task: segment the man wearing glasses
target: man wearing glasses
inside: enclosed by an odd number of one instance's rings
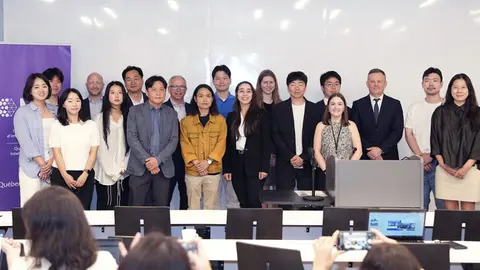
[[[179,121],[183,119],[190,111],[190,104],[184,101],[184,98],[186,93],[187,87],[185,78],[179,75],[175,75],[170,78],[168,85],[168,90],[170,97],[164,104],[168,106],[173,108],[177,113]],[[169,194],[169,202],[171,202],[173,195],[174,190],[176,185],[178,184],[178,188],[180,199],[179,209],[184,210],[188,209],[188,199],[186,191],[185,178],[185,166],[183,158],[181,152],[180,143],[180,139],[173,156],[175,171],[175,176],[171,178]]]
[[[316,103],[318,109],[320,113],[318,121],[322,121],[325,110],[329,97],[333,94],[340,92],[342,80],[340,75],[335,71],[328,71],[320,76],[320,83],[322,91],[324,95],[324,99]],[[350,119],[351,113],[351,108],[347,107],[348,115]]]

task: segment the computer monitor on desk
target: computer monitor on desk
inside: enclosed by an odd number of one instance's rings
[[[423,209],[423,164],[421,159],[417,160],[385,160],[375,161],[361,160],[357,161],[345,160],[338,160],[332,156],[327,159],[326,192],[332,199],[335,207],[352,207],[375,208],[404,208]]]

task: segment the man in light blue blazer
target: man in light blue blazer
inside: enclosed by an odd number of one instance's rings
[[[144,206],[147,202],[147,194],[151,193],[153,206],[168,206],[169,202],[169,191],[170,179],[175,175],[175,171],[172,156],[177,146],[179,139],[177,113],[173,108],[162,105],[165,99],[167,84],[166,80],[160,76],[152,76],[146,80],[145,85],[149,99],[148,102],[131,107],[129,112],[127,126],[127,140],[131,150],[127,171],[131,175],[129,183],[130,193],[129,204],[133,206]]]

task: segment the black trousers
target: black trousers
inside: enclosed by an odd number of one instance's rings
[[[181,210],[187,210],[188,208],[188,198],[186,189],[185,176],[185,167],[183,161],[183,159],[179,160],[174,160],[175,168],[175,176],[171,178],[170,182],[169,197],[169,203],[171,203],[174,191],[176,186],[179,192],[180,201],[179,208]]]
[[[50,180],[52,185],[60,186],[66,188],[74,193],[78,197],[82,204],[85,210],[90,210],[90,205],[92,200],[94,187],[94,175],[93,171],[87,178],[87,179],[82,187],[74,189],[72,189],[67,185],[60,172],[57,168],[53,167],[51,176]],[[75,181],[84,171],[73,171],[67,170],[67,173],[72,176]]]
[[[264,180],[259,180],[258,175],[253,176],[249,176],[246,174],[245,161],[245,157],[237,152],[236,161],[234,165],[232,176],[232,184],[240,204],[240,208],[260,208],[262,207],[259,196],[260,191],[263,190]]]
[[[280,176],[277,172],[276,190],[294,190],[296,186],[297,190],[312,190],[312,172],[310,166],[306,166],[305,168],[301,169],[295,169],[292,167],[289,173],[290,177],[286,176]],[[320,190],[318,188],[318,178],[316,184],[316,190]],[[277,164],[277,166],[284,166],[281,164]],[[290,164],[285,166],[291,166]]]
[[[168,206],[169,191],[170,185],[170,178],[166,178],[161,170],[157,175],[152,175],[147,169],[142,176],[137,176],[131,175],[129,180],[130,192],[129,190],[130,201],[129,205],[134,206],[144,206],[149,205],[149,194],[151,194],[151,205],[156,206]]]
[[[127,206],[128,204],[129,176],[121,181],[118,181],[117,183],[110,186],[103,185],[96,181],[95,182],[97,193],[97,210],[113,210],[115,206]]]

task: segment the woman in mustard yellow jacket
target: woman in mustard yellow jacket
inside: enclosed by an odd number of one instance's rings
[[[189,209],[200,209],[200,201],[203,191],[203,203],[204,209],[214,210],[217,204],[220,175],[222,171],[222,158],[225,152],[227,128],[225,119],[219,113],[216,105],[214,93],[211,87],[205,84],[200,84],[194,91],[191,102],[192,112],[182,120],[180,125],[181,131],[180,141],[182,153],[185,163],[185,168],[186,174],[185,179],[187,191]]]

